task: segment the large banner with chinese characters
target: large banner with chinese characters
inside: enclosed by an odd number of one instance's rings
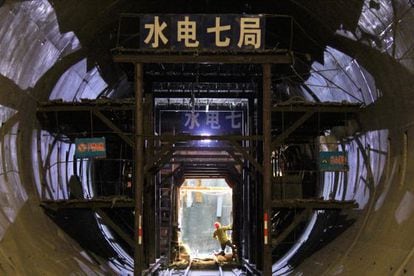
[[[242,110],[228,111],[216,110],[216,111],[188,110],[187,111],[179,110],[181,111],[161,110],[159,116],[160,122],[160,130],[161,134],[183,134],[207,136],[218,135],[240,135],[244,133],[244,114]]]
[[[210,15],[191,14],[187,15],[142,15],[140,18],[140,48],[146,50],[164,50],[179,51],[194,50],[231,51],[252,51],[264,49],[265,27],[265,17],[261,15],[235,15],[231,14],[221,15],[208,14]]]

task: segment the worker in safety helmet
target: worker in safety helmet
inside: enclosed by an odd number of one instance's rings
[[[233,257],[235,257],[237,253],[236,248],[236,247],[231,241],[228,237],[226,231],[231,230],[232,228],[232,224],[231,224],[227,226],[221,226],[220,222],[215,222],[214,225],[215,229],[216,229],[213,234],[213,238],[218,240],[220,243],[221,247],[221,251],[216,255],[220,255],[224,256],[225,255],[224,251],[227,245],[228,246],[232,248]]]

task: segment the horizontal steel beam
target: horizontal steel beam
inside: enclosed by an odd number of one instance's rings
[[[346,104],[342,105],[336,104],[331,105],[327,104],[314,104],[310,105],[298,104],[292,104],[288,105],[277,105],[272,107],[272,112],[303,112],[312,111],[318,113],[357,113],[363,110],[360,105]]]
[[[272,208],[286,208],[290,209],[303,208],[315,209],[319,210],[326,209],[349,209],[358,208],[358,204],[354,200],[348,201],[329,200],[317,199],[287,199],[283,200],[272,200]]]
[[[87,200],[85,199],[59,200],[46,200],[42,201],[40,205],[46,208],[56,210],[58,209],[77,208],[93,209],[100,208],[134,208],[134,199],[113,197],[111,198],[99,198]]]
[[[185,174],[204,174],[202,173],[209,174],[228,174],[228,171],[230,170],[218,169],[204,170],[200,168],[196,168],[192,169],[188,169],[182,172]]]
[[[185,175],[184,178],[195,179],[224,179],[222,178],[226,179],[227,177],[227,175]]]
[[[182,164],[183,166],[193,164],[191,163],[198,162],[203,162],[204,164],[198,166],[200,167],[204,167],[208,165],[212,165],[221,164],[219,165],[225,164],[234,165],[238,164],[238,162],[231,160],[213,160],[199,159],[193,158],[195,159],[175,159],[168,162],[168,163],[173,164]]]
[[[225,191],[229,190],[229,187],[217,187],[199,186],[183,186],[179,188],[181,189],[179,190],[194,191]]]
[[[222,174],[234,174],[235,172],[234,166],[238,164],[235,163],[231,164],[232,163],[227,163],[227,165],[231,166],[234,168],[222,169],[217,169],[205,170],[201,168],[187,169],[183,169],[183,174],[207,174],[211,175]],[[237,174],[237,171],[236,172]]]
[[[130,104],[120,105],[98,105],[100,104],[92,105],[88,104],[68,105],[62,105],[58,104],[54,105],[49,104],[47,105],[42,105],[37,107],[37,112],[55,112],[76,111],[90,111],[95,109],[98,110],[107,110],[111,111],[124,110],[135,110],[135,106]]]
[[[175,152],[188,152],[192,151],[203,152],[225,152],[232,151],[235,149],[231,146],[227,146],[209,147],[197,147],[187,146],[175,145],[174,150],[175,148]],[[252,147],[242,147],[247,151],[252,150]]]
[[[123,63],[219,63],[242,64],[262,64],[266,63],[275,64],[292,64],[293,62],[292,56],[287,54],[271,54],[255,55],[251,54],[241,55],[180,55],[155,54],[118,54],[113,56],[114,62]]]
[[[181,153],[179,154],[175,154],[171,157],[174,158],[178,158],[183,159],[181,158],[196,159],[232,159],[229,155],[211,154],[212,155],[206,154],[185,154]]]
[[[212,140],[223,141],[238,141],[257,140],[262,140],[262,136],[256,135],[249,136],[237,135],[217,135],[211,136],[191,135],[162,135],[158,136],[147,136],[144,138],[151,139],[171,142],[186,141],[208,140],[215,142]]]
[[[134,110],[135,108],[134,103],[127,101],[123,103],[113,102],[107,101],[109,102],[102,103],[91,101],[92,102],[80,103],[56,103],[50,102],[40,103],[36,110],[39,112],[72,111],[88,111],[92,109],[105,110]],[[358,113],[364,109],[359,105],[348,104],[340,105],[336,104],[332,105],[326,104],[298,105],[294,104],[288,105],[277,105],[271,108],[273,112],[301,112],[312,111],[322,113]],[[180,92],[174,93],[165,93],[162,92],[158,93],[154,93],[154,97],[161,97],[172,98],[176,97],[183,98],[190,98],[191,93]],[[224,93],[204,93],[206,97],[215,98],[231,98],[232,94]],[[235,93],[234,98],[243,98],[240,93]],[[252,95],[247,93],[245,99]]]
[[[226,99],[245,99],[254,98],[256,97],[256,93],[250,92],[252,93],[242,92],[227,92],[223,93],[219,92],[197,92],[197,98],[205,98]],[[153,92],[154,98],[190,98],[192,97],[192,93],[184,92]]]

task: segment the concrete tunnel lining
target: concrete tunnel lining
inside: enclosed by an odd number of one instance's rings
[[[379,275],[408,273],[414,269],[413,252],[414,245],[410,231],[413,227],[413,200],[410,181],[413,171],[410,159],[414,151],[409,140],[412,135],[412,91],[414,64],[411,57],[414,41],[412,26],[414,14],[410,1],[380,1],[379,0],[380,10],[369,8],[370,0],[365,2],[358,25],[360,37],[360,43],[342,43],[345,35],[348,40],[353,30],[338,30],[340,37],[325,52],[324,63],[315,63],[311,66],[316,70],[337,68],[334,74],[311,74],[304,84],[316,85],[330,80],[353,95],[342,93],[338,87],[314,90],[321,101],[359,100],[369,106],[363,119],[360,140],[346,143],[346,150],[350,153],[351,167],[347,182],[334,183],[332,175],[325,175],[325,193],[329,193],[331,185],[349,186],[342,195],[339,191],[333,196],[357,199],[363,208],[356,218],[356,223],[335,240],[309,257],[293,271],[306,275],[357,274]],[[90,22],[87,27],[64,33],[59,30],[59,23],[69,19],[70,14],[65,14],[58,20],[52,5],[46,1],[7,1],[0,9],[1,20],[0,29],[0,71],[2,116],[1,163],[1,196],[3,204],[0,214],[0,270],[6,274],[39,275],[63,273],[105,274],[112,270],[120,272],[95,256],[91,257],[47,218],[38,206],[38,193],[40,182],[39,167],[47,158],[49,145],[53,143],[38,130],[33,114],[36,102],[42,99],[62,98],[69,101],[95,97],[107,87],[99,70],[88,65],[81,41],[91,41],[87,37],[90,31],[92,37],[97,32],[99,23],[88,21],[88,17],[94,9],[102,9],[104,15],[106,6],[111,7],[109,0],[97,7],[89,7],[82,16],[84,22]],[[62,170],[60,182],[65,180],[66,168],[51,165],[66,159],[62,154],[67,150],[73,150],[66,143],[57,142],[56,149],[49,159],[50,171],[46,183],[57,183],[58,170]],[[51,187],[53,191],[49,196],[55,198],[65,198],[68,192],[58,187]],[[360,151],[369,152],[369,169],[360,160],[364,158]],[[396,34],[390,31],[396,18],[400,22]],[[364,183],[372,177],[373,184],[369,189]],[[312,99],[305,91],[301,90],[303,98]],[[339,138],[348,138],[342,133],[336,133]],[[67,4],[56,3],[61,9]]]

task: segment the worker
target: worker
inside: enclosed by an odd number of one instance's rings
[[[227,226],[221,226],[220,222],[215,222],[214,225],[215,229],[216,229],[213,234],[213,238],[218,239],[219,243],[220,241],[221,251],[215,255],[220,255],[225,256],[225,252],[224,251],[227,245],[228,246],[232,248],[233,259],[234,258],[236,258],[237,254],[236,246],[230,240],[227,235],[227,231],[232,230],[232,224],[231,224]]]

